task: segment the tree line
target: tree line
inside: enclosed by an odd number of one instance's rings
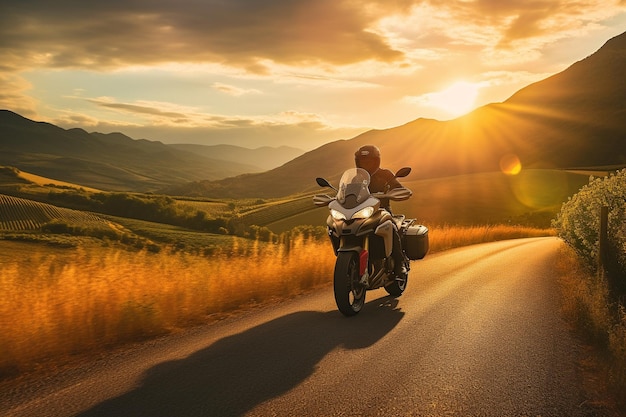
[[[251,231],[249,227],[245,227],[237,216],[212,216],[206,211],[178,204],[176,200],[168,196],[160,195],[121,193],[91,193],[75,191],[63,191],[51,190],[48,194],[48,199],[51,203],[82,210],[90,211],[110,215],[173,225],[201,231],[219,234],[231,234],[241,236],[249,235],[250,233],[259,234],[256,229]]]

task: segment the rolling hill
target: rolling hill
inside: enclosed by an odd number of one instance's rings
[[[487,105],[457,119],[445,122],[427,119],[419,119],[391,129],[368,131],[350,140],[333,142],[305,154],[276,169],[258,174],[249,174],[217,181],[197,181],[184,186],[168,188],[162,191],[178,195],[199,195],[211,197],[277,197],[315,189],[314,177],[321,176],[336,180],[345,168],[353,166],[353,154],[358,147],[370,143],[378,145],[383,155],[383,166],[394,169],[410,165],[414,170],[409,180],[499,171],[501,158],[511,154],[516,155],[524,168],[577,168],[595,166],[626,166],[626,76],[626,32],[610,40],[595,53],[558,74],[523,88],[504,102]]]
[[[0,165],[8,165],[42,176],[110,191],[152,191],[166,186],[198,180],[215,180],[248,172],[258,172],[279,165],[302,151],[290,148],[277,150],[275,158],[267,158],[272,149],[251,150],[239,148],[246,161],[263,158],[267,164],[262,167],[236,159],[237,147],[231,147],[228,155],[221,148],[167,145],[157,141],[135,140],[120,133],[89,133],[81,129],[63,129],[48,123],[32,121],[8,110],[0,110]],[[225,160],[220,159],[220,155],[225,155]]]

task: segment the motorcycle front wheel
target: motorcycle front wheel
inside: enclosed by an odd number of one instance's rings
[[[334,295],[337,306],[340,312],[346,316],[353,316],[360,312],[365,302],[366,289],[363,285],[359,283],[359,261],[356,252],[339,252],[337,257],[334,274]]]

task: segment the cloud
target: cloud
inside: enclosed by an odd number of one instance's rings
[[[350,134],[360,133],[365,129],[348,126],[336,126],[329,123],[322,115],[296,111],[287,111],[266,115],[224,115],[204,113],[194,108],[184,107],[170,103],[141,101],[130,103],[118,102],[110,96],[84,99],[100,108],[112,111],[119,115],[117,119],[110,117],[96,118],[73,112],[64,112],[63,115],[48,121],[66,128],[80,126],[88,130],[98,130],[107,133],[114,131],[122,131],[132,136],[134,131],[137,136],[132,137],[154,139],[180,143],[186,139],[195,143],[209,142],[215,137],[245,146],[252,146],[259,140],[266,139],[273,143],[289,144],[289,141],[299,141],[302,148],[310,147],[304,138],[315,138],[316,143],[323,143],[330,138],[340,138],[343,132]],[[128,123],[128,115],[132,121]]]
[[[454,53],[485,52],[496,66],[501,57],[505,65],[513,62],[512,51],[526,48],[536,50],[547,42],[571,36],[573,31],[586,30],[624,9],[623,1],[573,0],[506,0],[452,1],[434,0],[421,1],[399,0],[392,2],[381,0],[277,0],[269,1],[247,0],[160,0],[144,1],[112,0],[95,2],[32,0],[3,2],[0,6],[0,71],[41,67],[56,68],[78,68],[100,71],[140,65],[148,66],[171,63],[208,63],[242,69],[250,73],[269,74],[273,64],[303,68],[322,67],[329,73],[336,67],[375,62],[396,68],[417,67],[425,61],[444,58]],[[536,54],[526,53],[526,59],[536,59]]]
[[[409,13],[401,15],[395,14],[384,16],[379,23],[379,31],[389,42],[392,47],[406,54],[422,51],[425,59],[431,58],[436,59],[460,53],[474,53],[477,58],[486,53],[491,58],[495,56],[506,57],[505,65],[512,62],[511,55],[527,48],[535,51],[549,43],[576,35],[581,36],[588,32],[599,29],[603,21],[626,11],[622,0],[601,1],[595,0],[501,0],[453,1],[431,0],[416,3]],[[531,60],[536,58],[536,54],[525,54]],[[499,61],[491,62],[497,65]]]
[[[24,92],[32,86],[22,78],[14,74],[0,72],[0,84],[2,87],[0,90],[0,109],[10,109],[13,111],[25,116],[34,116],[36,113],[36,102],[35,100],[24,95]]]
[[[0,20],[0,34],[5,45],[4,56],[8,52],[28,61],[30,66],[38,64],[58,68],[73,67],[95,69],[113,68],[131,64],[150,64],[168,62],[215,62],[247,68],[253,72],[263,71],[262,59],[295,65],[323,62],[334,64],[346,64],[373,59],[386,62],[400,59],[403,54],[389,47],[384,39],[367,29],[375,18],[366,12],[368,6],[355,1],[321,0],[313,2],[306,0],[281,0],[268,2],[252,0],[161,1],[135,2],[124,0],[93,2],[32,0],[3,4]]]
[[[118,121],[104,121],[75,114],[65,114],[64,116],[50,122],[65,128],[80,126],[89,131],[96,131],[104,133],[121,132],[135,139],[144,139],[157,140],[167,143],[190,143],[210,145],[227,143],[250,148],[270,145],[275,146],[287,145],[309,150],[333,140],[346,139],[361,133],[368,129],[345,126],[329,126],[321,118],[310,115],[278,114],[270,118],[225,117],[212,115],[204,115],[201,122],[194,125],[181,126],[173,125],[143,125]]]
[[[111,127],[152,128],[156,137],[163,137],[159,129],[173,133],[175,129],[237,140],[242,135],[264,131],[302,137],[305,125],[317,134],[355,129],[345,124],[371,124],[389,126],[422,115],[401,99],[406,96],[417,97],[444,89],[455,79],[474,83],[490,81],[479,94],[502,99],[503,91],[524,86],[515,77],[533,81],[580,58],[571,39],[583,38],[593,31],[599,32],[611,18],[625,12],[625,0],[391,0],[149,0],[113,0],[88,2],[75,0],[23,0],[0,2],[0,105],[28,116],[44,113],[49,121],[55,118],[92,125],[99,119]],[[570,51],[553,54],[563,43],[569,43]],[[546,45],[553,53],[547,69]]]
[[[102,107],[119,110],[139,115],[155,116],[159,118],[173,120],[179,122],[184,122],[188,120],[187,116],[183,113],[170,111],[166,111],[162,110],[164,103],[142,104],[131,104],[114,102],[113,99],[107,98],[97,98],[95,99],[88,99],[88,101]]]
[[[453,1],[315,0],[279,0],[269,1],[247,0],[181,0],[177,1],[163,0],[144,1],[112,0],[95,2],[32,0],[4,2],[0,7],[1,65],[10,68],[42,67],[105,70],[134,65],[152,65],[175,62],[198,63],[214,63],[241,68],[253,73],[267,73],[269,63],[298,67],[347,65],[372,61],[383,63],[415,63],[412,59],[420,49],[426,55],[435,51],[460,50],[472,45],[497,49],[519,47],[519,41],[540,37],[558,38],[616,14],[616,10],[625,7],[618,0],[600,2],[596,0],[507,0]]]
[[[64,111],[51,121],[50,122],[58,126],[69,128],[73,128],[79,126],[86,130],[90,130],[93,128],[102,124],[100,120],[83,114],[70,111]],[[119,126],[123,128],[129,127],[130,123],[122,123],[108,122],[108,127],[115,131],[119,131],[119,128],[111,128],[114,126]]]
[[[211,86],[216,90],[229,95],[237,97],[249,94],[261,94],[262,92],[257,89],[246,89],[240,88],[235,86],[217,82],[216,82]]]

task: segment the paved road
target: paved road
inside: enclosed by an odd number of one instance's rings
[[[369,292],[367,305],[357,317],[345,318],[335,309],[331,288],[295,300],[234,317],[215,324],[152,342],[99,360],[84,369],[68,370],[46,379],[0,392],[0,416],[15,416],[295,416],[597,416],[585,400],[577,364],[579,349],[558,314],[558,291],[553,270],[560,242],[554,238],[537,238],[486,244],[430,255],[424,261],[414,262],[407,292],[398,299],[387,297],[384,290]]]

